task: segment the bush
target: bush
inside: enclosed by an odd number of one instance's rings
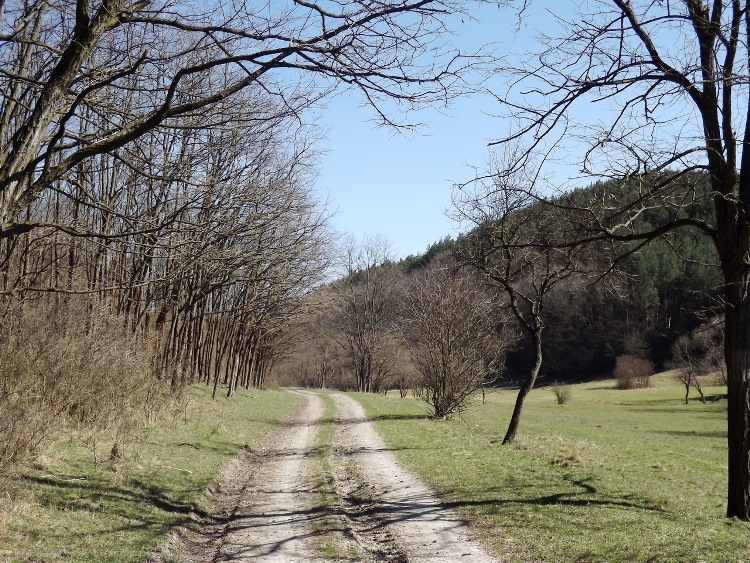
[[[509,344],[498,332],[493,321],[493,300],[476,280],[470,278],[464,273],[457,273],[454,268],[436,263],[424,270],[412,279],[404,294],[402,305],[404,313],[402,332],[418,377],[415,383],[415,393],[432,407],[434,418],[449,418],[465,409],[472,395],[487,377],[493,375],[500,367],[502,356]]]
[[[152,419],[164,406],[166,389],[153,377],[147,345],[126,332],[122,322],[106,314],[96,315],[82,297],[79,302],[71,300],[60,306],[53,306],[48,302],[33,304],[0,326],[0,469],[35,454],[57,431],[66,426],[92,431],[107,430],[119,437],[133,426]]]
[[[557,383],[553,383],[552,390],[556,397],[558,405],[565,405],[570,399],[572,395],[570,387],[567,385]]]
[[[649,360],[644,358],[632,355],[622,355],[617,358],[613,374],[616,380],[616,387],[619,389],[633,389],[646,388],[650,386],[650,378],[654,371],[653,363]]]

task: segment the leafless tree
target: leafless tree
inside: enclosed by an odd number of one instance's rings
[[[443,39],[447,20],[466,9],[465,3],[438,0],[352,1],[321,3],[294,0],[289,3],[184,5],[167,0],[134,2],[123,0],[14,2],[4,2],[0,11],[0,253],[5,295],[22,298],[29,289],[64,294],[87,292],[111,304],[129,329],[158,339],[155,370],[177,387],[198,379],[225,383],[230,393],[239,384],[261,385],[274,361],[301,291],[320,274],[325,215],[309,194],[313,148],[304,112],[336,88],[357,90],[383,122],[397,127],[394,105],[406,109],[447,100],[467,87],[461,77],[479,58],[462,55]]]
[[[343,278],[335,283],[336,302],[334,312],[337,340],[349,359],[356,376],[358,392],[377,392],[387,376],[391,373],[393,366],[393,355],[387,352],[395,329],[395,284],[397,273],[393,265],[389,241],[380,236],[369,236],[364,238],[361,244],[356,244],[353,239],[348,240],[343,251]]]
[[[709,320],[697,329],[694,333],[693,337],[698,343],[701,349],[704,353],[703,360],[706,372],[716,374],[716,382],[720,385],[727,386],[727,378],[725,358],[723,352],[723,345],[725,338],[725,330],[724,319],[721,317],[716,317]]]
[[[533,186],[535,180],[526,176],[526,170],[513,171],[507,175],[504,163],[515,156],[514,151],[506,151],[490,162],[490,174],[474,183],[458,187],[455,193],[453,211],[457,219],[468,222],[474,226],[461,250],[462,260],[479,272],[486,284],[495,289],[498,299],[506,303],[523,333],[531,340],[532,360],[528,375],[520,388],[503,444],[513,443],[518,429],[525,399],[534,386],[543,362],[542,336],[546,325],[543,312],[545,300],[558,284],[585,270],[576,248],[559,247],[559,241],[565,240],[562,223],[554,207],[537,204],[539,198]]]
[[[510,90],[498,96],[518,127],[498,142],[525,142],[533,159],[542,155],[550,163],[580,155],[579,168],[584,176],[620,179],[630,195],[625,202],[608,201],[587,207],[589,239],[610,238],[642,244],[679,227],[689,227],[710,237],[715,244],[724,278],[725,347],[728,385],[728,516],[750,521],[750,320],[750,295],[747,290],[750,273],[750,151],[747,147],[750,130],[747,69],[750,7],[745,0],[718,0],[708,3],[697,0],[651,1],[599,0],[582,4],[570,3],[558,15],[560,34],[545,30],[533,64],[504,69],[514,76]],[[699,175],[707,177],[711,187],[707,198],[715,213],[715,221],[707,222],[689,214],[690,207],[701,203],[686,199],[691,182]],[[669,220],[646,233],[633,230],[633,218],[654,205],[671,210]],[[525,155],[514,166],[525,166]]]
[[[293,385],[344,390],[356,389],[354,376],[346,370],[350,363],[344,349],[340,346],[337,306],[339,302],[338,288],[331,284],[322,284],[302,297],[304,303],[290,331],[288,350],[278,369],[278,374],[281,380]]]
[[[76,319],[67,326],[55,326],[65,342],[111,343],[112,351],[97,356],[97,366],[115,362],[117,340],[125,360],[138,353],[138,371],[125,361],[128,377],[106,389],[113,377],[78,378],[96,393],[128,406],[117,390],[143,380],[143,388],[128,399],[147,396],[156,403],[165,381],[175,392],[198,380],[233,393],[240,386],[261,386],[290,338],[310,287],[319,281],[327,260],[328,213],[313,193],[316,135],[305,114],[336,88],[356,90],[382,122],[398,127],[395,110],[446,101],[466,88],[461,76],[478,59],[461,55],[445,41],[446,22],[467,3],[438,0],[235,2],[189,3],[142,0],[0,1],[0,339],[8,352],[28,343],[19,338],[34,319]],[[18,396],[38,398],[35,388],[19,389]],[[43,349],[48,341],[39,339],[29,350]],[[370,373],[386,374],[387,361],[381,365]],[[71,344],[78,362],[87,355]],[[26,414],[9,421],[16,429]],[[5,381],[14,374],[3,367]]]
[[[613,373],[616,380],[616,389],[641,389],[650,387],[650,379],[654,372],[654,366],[652,362],[646,358],[637,355],[629,354],[624,354],[617,357]]]
[[[673,362],[680,367],[676,379],[685,386],[685,405],[689,404],[689,394],[692,386],[699,393],[702,403],[706,402],[701,383],[698,377],[703,374],[700,371],[700,364],[698,360],[695,356],[695,347],[690,335],[681,335],[672,347]]]
[[[672,347],[672,363],[679,371],[677,378],[685,387],[685,403],[688,403],[689,393],[691,386],[699,393],[702,402],[706,402],[699,377],[719,374],[717,379],[721,384],[726,384],[724,360],[721,345],[724,339],[723,328],[723,318],[714,318],[695,329],[692,333],[681,335]]]
[[[24,220],[20,213],[58,182],[69,179],[78,166],[102,154],[115,154],[135,140],[162,128],[219,125],[226,122],[210,110],[219,103],[241,104],[238,94],[249,89],[264,92],[285,115],[297,116],[331,89],[341,85],[360,91],[385,122],[394,123],[385,108],[387,99],[408,105],[445,101],[466,85],[459,78],[472,62],[437,37],[445,30],[444,19],[466,7],[462,3],[434,0],[346,1],[321,4],[300,0],[284,3],[268,2],[261,8],[255,3],[176,4],[168,0],[148,1],[114,0],[46,2],[5,2],[2,11],[0,74],[0,237],[7,237],[48,223],[37,220]],[[180,170],[165,170],[164,179],[179,180]],[[56,226],[77,234],[78,230],[70,224]]]
[[[504,356],[512,340],[504,329],[503,319],[498,319],[498,310],[491,295],[486,292],[480,281],[466,271],[459,271],[457,264],[445,263],[433,263],[424,270],[414,274],[404,293],[402,330],[413,361],[420,376],[417,387],[418,393],[432,408],[435,418],[448,418],[466,408],[468,400],[486,378],[496,376],[501,370]]]
[[[56,224],[74,222],[80,232],[98,233],[97,237],[83,238],[52,228],[41,228],[5,239],[9,265],[17,257],[23,268],[6,267],[4,280],[7,294],[23,296],[42,290],[65,295],[84,292],[111,309],[129,330],[158,341],[154,368],[159,377],[170,379],[174,391],[195,380],[226,384],[229,394],[239,385],[261,385],[285,336],[284,327],[295,314],[299,295],[317,280],[326,265],[324,249],[328,241],[327,212],[316,200],[312,190],[313,137],[291,117],[281,117],[265,97],[248,91],[241,93],[256,110],[254,116],[233,117],[232,107],[218,104],[212,108],[229,121],[221,127],[160,129],[138,138],[116,155],[102,155],[78,167],[75,186],[61,182],[34,202],[26,216]],[[68,195],[86,191],[80,198],[58,198],[65,189]],[[170,178],[169,169],[180,169],[179,179]]]

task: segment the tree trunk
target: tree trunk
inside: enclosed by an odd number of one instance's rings
[[[513,443],[517,431],[519,426],[524,402],[526,397],[533,388],[542,364],[542,339],[541,337],[542,327],[537,327],[532,335],[534,350],[534,361],[526,381],[519,390],[511,420],[502,443],[504,445]]]
[[[727,303],[726,308],[725,355],[727,367],[728,408],[728,494],[727,517],[735,517],[742,520],[750,520],[750,300],[746,275],[732,283],[728,280],[726,292]]]

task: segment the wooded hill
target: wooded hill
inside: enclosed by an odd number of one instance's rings
[[[648,360],[659,370],[685,361],[675,357],[675,344],[682,335],[691,357],[721,357],[721,324],[720,309],[721,277],[712,240],[693,229],[685,227],[653,240],[650,244],[618,242],[602,243],[584,251],[577,259],[595,265],[593,274],[562,279],[544,298],[543,311],[544,324],[542,380],[565,382],[611,376],[617,358],[626,355]],[[429,344],[404,342],[404,326],[412,327],[414,291],[428,292],[435,270],[449,270],[454,278],[469,277],[474,288],[483,289],[487,282],[465,265],[466,250],[480,238],[487,223],[457,238],[445,237],[420,254],[395,262],[388,259],[387,246],[382,240],[365,240],[360,247],[350,246],[345,253],[343,277],[316,292],[319,312],[298,352],[277,371],[283,379],[314,386],[335,386],[370,391],[419,385],[413,360],[416,347],[422,353]],[[707,178],[696,175],[679,185],[661,207],[644,208],[627,228],[634,232],[648,231],[684,215],[713,223]],[[533,361],[530,338],[517,328],[515,320],[507,313],[503,295],[496,290],[488,292],[497,307],[490,312],[496,331],[505,333],[498,346],[504,350],[503,367],[483,378],[497,384],[514,385],[525,378]],[[629,197],[627,184],[598,183],[560,197],[558,210],[570,207],[570,215],[563,222],[575,223],[580,202]],[[513,211],[508,217],[532,216],[540,204],[530,204]],[[442,326],[422,327],[425,332],[448,334],[452,329],[447,318]],[[445,294],[451,293],[451,280],[441,278]],[[435,353],[445,355],[446,340]],[[716,370],[721,370],[720,360],[714,360]]]
[[[679,337],[716,321],[719,314],[721,277],[712,240],[693,229],[685,228],[671,232],[643,247],[628,247],[625,242],[598,248],[614,267],[607,279],[594,279],[565,283],[545,299],[544,361],[541,376],[550,381],[567,381],[610,376],[618,355],[629,354],[646,357],[659,369],[672,363],[672,348]],[[690,199],[690,205],[653,207],[640,212],[630,228],[637,233],[656,228],[680,214],[714,223],[706,178],[695,177],[696,182],[689,182],[691,193],[675,192],[674,199],[684,201]],[[410,276],[415,276],[439,257],[460,252],[462,246],[475,232],[456,238],[447,237],[431,245],[423,254],[402,259],[396,266]],[[624,197],[638,192],[614,182],[600,182],[567,195],[558,201],[571,203]],[[504,381],[515,382],[528,371],[529,343],[522,338],[508,354]]]

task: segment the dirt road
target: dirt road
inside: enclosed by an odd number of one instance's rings
[[[237,458],[224,472],[214,493],[215,509],[212,522],[199,536],[183,543],[179,560],[189,562],[217,562],[221,561],[285,563],[335,561],[457,562],[486,563],[497,561],[472,539],[465,525],[453,512],[442,507],[433,494],[416,478],[402,469],[388,450],[356,401],[344,394],[334,394],[335,411],[332,423],[336,429],[329,443],[319,443],[318,436],[324,424],[325,402],[321,396],[311,392],[293,391],[301,396],[299,406],[280,429],[270,435],[261,449]]]

